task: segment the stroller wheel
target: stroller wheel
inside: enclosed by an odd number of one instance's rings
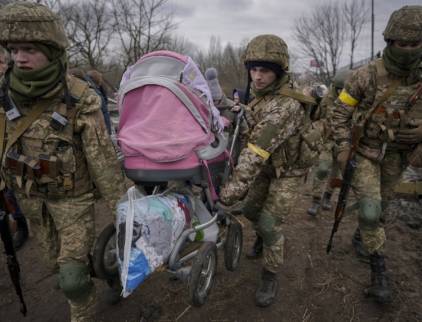
[[[232,221],[228,228],[227,236],[224,247],[224,256],[225,266],[227,270],[232,271],[236,270],[239,264],[240,259],[242,250],[243,240],[243,236],[242,227],[238,221]]]
[[[100,234],[96,241],[93,253],[92,260],[94,270],[96,277],[106,280],[112,280],[118,277],[118,267],[116,245],[116,229],[112,223],[105,227],[105,228]]]
[[[209,242],[204,242],[200,248],[194,260],[191,271],[190,276],[189,285],[189,289],[193,305],[196,306],[200,306],[204,304],[212,286],[214,278],[216,272],[217,262],[217,249],[215,243]]]

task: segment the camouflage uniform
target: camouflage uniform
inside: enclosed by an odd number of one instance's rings
[[[312,187],[313,201],[320,203],[323,192],[328,193],[330,197],[334,188],[327,182],[327,178],[336,178],[339,174],[339,167],[335,161],[334,150],[334,143],[331,135],[328,134],[324,143],[321,149],[321,152],[318,159],[318,163],[314,173],[314,175]],[[334,104],[334,100],[336,99],[337,95],[335,87],[332,85],[327,95],[322,100],[319,106],[320,112],[319,118],[327,122],[328,116],[332,111]],[[327,129],[328,125],[326,125]]]
[[[351,133],[351,123],[364,124],[364,133],[359,142],[355,173],[352,182],[359,206],[359,226],[364,247],[370,253],[372,280],[372,286],[368,290],[368,294],[373,296],[380,302],[390,301],[391,297],[384,274],[385,270],[384,258],[382,254],[385,240],[385,233],[380,221],[382,214],[382,206],[381,201],[385,202],[393,197],[394,187],[407,161],[407,154],[413,149],[414,145],[405,144],[396,139],[402,130],[411,127],[411,120],[422,120],[422,102],[421,98],[409,109],[407,104],[409,97],[415,92],[419,81],[416,66],[420,64],[421,55],[416,56],[416,62],[412,62],[408,72],[398,63],[392,65],[389,54],[393,45],[392,41],[399,40],[413,42],[422,42],[422,6],[406,6],[392,14],[384,34],[387,44],[383,58],[376,60],[354,72],[337,99],[331,122],[335,140],[340,152],[348,150]]]
[[[305,116],[304,109],[299,101],[282,93],[283,89],[292,86],[286,80],[281,87],[261,97],[256,98],[246,107],[246,116],[250,131],[247,137],[247,146],[241,150],[237,165],[232,176],[222,189],[220,196],[223,203],[227,205],[235,204],[239,200],[244,200],[243,212],[246,217],[253,222],[258,235],[262,237],[264,245],[264,271],[275,273],[278,272],[283,261],[284,238],[281,231],[281,226],[284,218],[289,215],[296,201],[306,168],[302,164],[300,156],[300,138],[298,129],[304,124]],[[281,39],[275,36],[263,35],[253,39],[248,46],[245,62],[254,61],[275,62],[285,70],[287,69],[287,47]],[[260,304],[263,307],[271,303]],[[283,49],[279,50],[281,42]],[[280,54],[285,55],[280,59]]]
[[[95,188],[104,197],[112,210],[124,190],[123,176],[104,123],[100,108],[100,98],[85,82],[63,73],[61,81],[50,91],[28,103],[17,104],[22,116],[15,119],[5,119],[4,111],[9,108],[4,100],[0,103],[2,118],[5,122],[2,128],[6,133],[6,140],[2,142],[5,149],[2,160],[2,177],[7,186],[16,192],[19,203],[31,222],[33,231],[48,264],[54,270],[58,268],[60,287],[69,301],[72,321],[94,321],[95,290],[91,277],[88,257],[95,238],[94,219]],[[64,50],[67,46],[67,41],[58,17],[44,6],[30,3],[16,3],[4,7],[0,16],[0,43],[5,44],[10,43],[38,42]],[[41,112],[26,128],[22,125],[30,113],[40,107]],[[8,142],[21,127],[24,131],[10,147]],[[59,125],[57,119],[62,121]]]

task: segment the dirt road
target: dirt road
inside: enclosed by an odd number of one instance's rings
[[[186,285],[180,281],[172,281],[166,272],[155,274],[128,298],[113,307],[104,303],[104,283],[96,282],[99,300],[97,317],[98,321],[186,321],[235,322],[260,321],[264,322],[283,321],[422,321],[422,231],[410,228],[396,218],[389,218],[386,227],[388,241],[386,251],[388,273],[393,283],[394,299],[392,305],[382,307],[363,297],[363,290],[369,283],[369,265],[361,262],[355,257],[350,240],[356,225],[356,218],[352,215],[346,217],[335,239],[332,254],[325,255],[325,247],[332,223],[332,213],[326,212],[317,218],[310,218],[304,213],[309,204],[309,197],[304,196],[302,202],[285,222],[285,233],[287,240],[285,265],[279,275],[280,287],[278,298],[271,307],[264,309],[254,306],[254,293],[259,277],[259,262],[247,260],[243,255],[239,269],[234,273],[224,270],[223,257],[220,252],[216,282],[206,304],[202,308],[191,307]],[[10,283],[3,256],[0,260],[0,321],[32,321],[36,322],[67,321],[69,313],[64,296],[54,288],[56,278],[49,274],[39,260],[34,241],[32,239],[19,253],[23,279],[23,288],[29,311],[27,319],[19,314],[18,302]],[[253,243],[253,234],[247,221],[243,219],[245,236],[244,250]],[[104,208],[100,206],[97,210],[98,229],[106,223]]]

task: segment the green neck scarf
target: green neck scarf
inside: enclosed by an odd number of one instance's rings
[[[288,74],[284,73],[281,77],[277,79],[272,83],[263,89],[257,90],[254,86],[252,82],[251,87],[251,94],[257,98],[261,98],[267,95],[275,94],[284,84],[288,83],[289,79],[290,79]]]
[[[421,62],[422,54],[422,48],[411,50],[404,49],[395,47],[391,45],[385,47],[383,54],[383,59],[386,70],[390,73],[397,76],[402,77],[407,77],[418,67]]]
[[[13,66],[10,76],[10,81],[9,86],[12,99],[18,104],[22,104],[29,103],[35,99],[43,96],[56,87],[62,79],[67,66],[67,61],[65,51],[61,51],[56,55],[50,55],[57,58],[50,59],[50,63],[46,66],[40,69],[34,70],[26,70],[20,69],[15,66]],[[44,52],[45,48],[40,49]],[[49,58],[50,54],[46,56]]]

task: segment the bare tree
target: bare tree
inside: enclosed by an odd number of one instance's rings
[[[164,49],[173,51],[190,56],[192,57],[196,52],[197,51],[197,47],[185,37],[175,36],[171,37],[170,37],[169,41],[165,44],[164,45]]]
[[[170,32],[176,28],[173,22],[172,12],[168,11],[167,0],[112,0],[114,21],[123,57],[123,64],[126,66],[134,62],[143,55],[148,52],[164,48],[171,41]]]
[[[243,54],[247,44],[246,40],[240,45],[236,47],[229,43],[228,43],[223,47],[219,38],[214,36],[210,37],[210,43],[207,51],[198,51],[194,57],[194,59],[198,64],[201,70],[204,71],[209,67],[217,68],[219,80],[223,90],[226,94],[231,95],[231,91],[235,88],[244,88],[247,81],[247,72],[242,61]]]
[[[113,36],[114,28],[111,9],[106,0],[94,0],[81,3],[72,3],[60,6],[60,10],[65,22],[65,26],[71,45],[68,52],[70,57],[80,65],[87,65],[92,68],[100,69],[108,53],[110,41]]]
[[[354,53],[356,48],[357,42],[363,27],[369,20],[368,10],[367,12],[366,9],[365,0],[349,0],[344,3],[343,9],[345,21],[349,30],[350,44],[350,69],[354,68],[353,67],[354,61]]]
[[[302,16],[296,21],[295,28],[295,36],[299,43],[299,47],[304,55],[311,58],[317,63],[318,75],[318,79],[323,82],[328,84],[337,70],[345,40],[344,33],[344,23],[341,9],[338,3],[331,3],[331,2],[315,6],[312,10],[312,14]]]

